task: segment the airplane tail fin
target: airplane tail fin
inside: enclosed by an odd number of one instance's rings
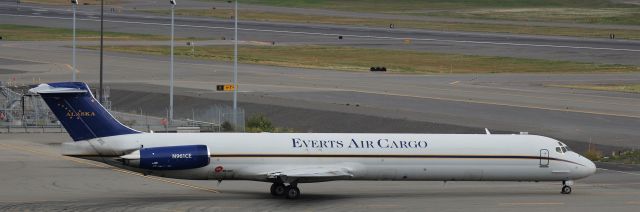
[[[86,140],[96,138],[128,134],[141,133],[141,132],[130,128],[124,125],[117,120],[96,100],[86,84],[82,82],[58,82],[56,83],[41,84],[29,90],[30,92],[40,94],[43,99],[67,131],[74,141]]]

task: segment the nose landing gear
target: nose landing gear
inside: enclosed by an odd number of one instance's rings
[[[561,194],[570,194],[572,191],[572,187],[571,189],[570,185],[573,185],[573,181],[563,181],[562,184],[563,185],[561,190]]]

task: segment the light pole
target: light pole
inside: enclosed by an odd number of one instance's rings
[[[100,66],[99,71],[100,69],[99,76],[99,101],[101,104],[104,103],[104,99],[103,78],[103,33],[104,13],[104,9],[103,11],[104,4],[104,0],[101,0],[101,8],[100,35]]]
[[[71,0],[72,5],[73,9],[73,31],[72,58],[72,81],[76,81],[76,13],[78,2],[78,0]]]
[[[234,16],[234,69],[234,77],[233,110],[233,115],[234,129],[238,129],[237,110],[237,95],[238,85],[237,81],[238,63],[237,64],[238,57],[237,59],[238,53],[238,17],[237,4],[237,0],[235,1]]]
[[[173,123],[173,112],[174,107],[173,105],[174,101],[173,101],[174,71],[174,18],[174,11],[176,3],[176,1],[174,0],[170,0],[171,8],[171,37],[170,64],[170,83],[169,81],[170,89],[170,103],[169,120],[169,124]]]

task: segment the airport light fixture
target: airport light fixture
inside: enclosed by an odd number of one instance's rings
[[[77,11],[78,0],[71,0],[71,2],[73,9],[73,31],[72,58],[72,81],[76,81],[76,9]]]
[[[173,123],[174,101],[173,95],[174,85],[174,13],[176,2],[175,0],[170,0],[171,8],[171,40],[170,49],[171,47],[170,54],[170,78],[169,82],[170,92],[170,101],[169,120],[169,124]]]

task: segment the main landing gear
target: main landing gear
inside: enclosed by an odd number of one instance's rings
[[[297,184],[293,184],[293,183],[287,186],[284,185],[284,183],[273,183],[271,187],[270,191],[273,196],[284,196],[288,199],[297,199],[300,195],[300,190],[297,186]]]
[[[562,184],[563,185],[561,190],[561,194],[570,194],[572,191],[572,187],[571,189],[570,185],[573,185],[573,181],[563,181]]]

